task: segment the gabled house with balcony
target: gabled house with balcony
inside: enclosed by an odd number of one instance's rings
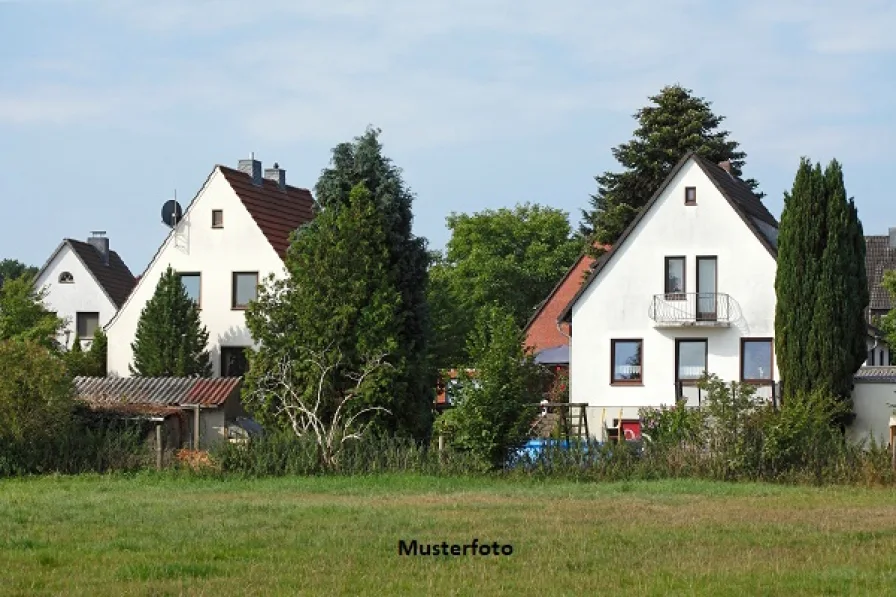
[[[723,379],[749,381],[759,386],[759,394],[772,399],[779,377],[774,352],[775,281],[778,225],[774,217],[747,185],[730,173],[729,163],[715,164],[692,152],[683,157],[610,251],[597,262],[588,278],[558,317],[558,322],[570,324],[571,402],[589,404],[590,429],[599,430],[610,416],[619,420],[637,419],[639,408],[673,404],[682,397],[695,406],[701,399],[695,384],[705,371],[719,375]]]
[[[134,276],[117,252],[110,249],[110,241],[104,231],[96,231],[85,241],[67,238],[63,240],[37,274],[34,284],[35,288],[46,290],[44,305],[67,323],[57,339],[67,350],[71,348],[76,337],[80,339],[83,348],[88,348],[93,339],[95,331],[108,323],[128,297],[136,282]]]
[[[258,286],[270,273],[280,278],[286,274],[284,260],[292,232],[313,218],[313,198],[307,189],[287,185],[285,171],[277,166],[263,171],[261,162],[253,158],[239,161],[237,169],[216,165],[190,204],[176,222],[120,310],[105,327],[108,338],[108,375],[127,377],[133,360],[132,344],[143,308],[154,293],[160,277],[169,265],[179,273],[182,283],[199,306],[201,320],[209,332],[209,348],[215,377],[240,377],[247,369],[245,349],[254,345],[245,321],[245,308],[256,296]]]

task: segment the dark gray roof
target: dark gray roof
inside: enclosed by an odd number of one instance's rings
[[[573,306],[624,242],[655,203],[686,163],[692,158],[697,163],[714,185],[760,242],[769,252],[773,258],[777,257],[778,222],[761,201],[752,191],[748,185],[719,166],[693,152],[689,152],[679,160],[664,181],[611,248],[594,266],[589,276],[558,317],[558,321],[566,321],[570,319]]]
[[[896,270],[896,249],[890,249],[888,236],[866,236],[866,269],[869,297],[869,308],[873,310],[889,310],[893,307],[889,294],[881,284],[884,272],[890,270]]]
[[[863,367],[858,370],[854,376],[855,382],[872,383],[896,383],[896,366],[879,366],[875,367]],[[896,396],[893,401],[896,402]]]
[[[136,279],[117,252],[110,250],[108,264],[104,262],[101,254],[94,246],[89,243],[73,239],[65,239],[65,241],[79,257],[118,309],[121,307],[134,287]]]
[[[569,346],[567,345],[560,346],[544,349],[538,352],[534,359],[536,363],[544,365],[569,365]]]

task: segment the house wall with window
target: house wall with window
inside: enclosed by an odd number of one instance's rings
[[[621,409],[624,418],[637,418],[638,408],[675,403],[678,381],[682,381],[686,398],[697,400],[695,389],[687,387],[706,370],[726,380],[753,378],[769,387],[779,377],[773,353],[776,259],[693,159],[682,167],[635,226],[572,305],[571,370],[571,401],[593,405],[589,412],[591,431],[599,430],[601,412],[616,418]]]
[[[285,275],[283,262],[220,170],[216,168],[185,212],[182,220],[168,236],[125,304],[107,328],[109,343],[108,371],[110,375],[128,376],[133,357],[131,346],[143,306],[154,294],[158,281],[168,265],[181,274],[184,285],[200,306],[201,321],[209,331],[209,347],[215,376],[242,374],[234,367],[240,363],[242,348],[253,345],[245,320],[245,304],[255,296],[256,287],[268,274]]]
[[[44,301],[47,309],[66,321],[66,326],[58,338],[60,343],[70,349],[76,336],[80,336],[83,348],[88,348],[96,328],[108,322],[116,312],[116,307],[84,264],[66,243],[60,249],[40,273],[35,282],[35,287],[47,289]]]

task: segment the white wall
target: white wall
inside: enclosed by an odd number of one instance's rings
[[[44,303],[48,310],[56,312],[59,317],[67,320],[66,329],[70,332],[67,346],[71,345],[77,332],[76,312],[98,312],[100,326],[105,325],[115,314],[116,308],[92,275],[70,247],[66,244],[62,247],[35,282],[37,288],[47,288],[47,293]],[[71,272],[74,281],[70,284],[62,284],[58,283],[59,275],[64,272]],[[58,338],[61,344],[66,344],[66,336],[63,331]],[[86,348],[90,342],[82,340],[82,347]]]
[[[857,380],[853,393],[854,409],[857,417],[847,431],[847,438],[856,441],[869,439],[872,434],[878,443],[885,445],[889,443],[889,423],[890,417],[894,412],[894,408],[887,404],[896,404],[896,384],[865,381]]]
[[[775,302],[774,284],[776,261],[697,165],[691,162],[685,166],[577,302],[572,311],[571,368],[571,401],[600,407],[589,409],[589,425],[593,434],[599,431],[601,409],[607,407],[608,417],[616,417],[623,406],[623,417],[636,417],[638,408],[672,403],[675,397],[675,338],[708,338],[708,370],[726,380],[740,380],[740,337],[773,337]],[[686,292],[696,292],[696,256],[717,256],[718,293],[728,293],[737,304],[735,319],[728,328],[712,327],[657,329],[648,314],[653,296],[664,292],[665,256],[686,256]],[[643,338],[643,386],[611,386],[610,339]],[[684,205],[684,189],[688,186],[697,187],[697,206]],[[776,364],[773,377],[779,380]]]
[[[201,320],[208,330],[211,354],[215,376],[220,375],[220,346],[249,346],[253,344],[245,322],[244,311],[231,309],[232,272],[259,271],[259,282],[272,272],[280,276],[285,274],[283,263],[222,174],[216,169],[188,209],[176,232],[165,240],[158,256],[139,281],[131,296],[107,329],[109,343],[108,358],[109,375],[129,376],[129,366],[133,359],[131,346],[142,309],[153,294],[160,278],[169,264],[178,272],[201,272]],[[223,209],[223,228],[214,230],[211,226],[213,209]]]
[[[869,355],[865,363],[866,366],[889,366],[889,349],[885,343],[881,341],[876,341],[873,337],[869,336],[866,341],[867,349]],[[874,353],[873,362],[870,354],[873,349]]]

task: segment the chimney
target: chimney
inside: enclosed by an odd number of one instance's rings
[[[254,159],[254,151],[250,159],[239,160],[237,169],[241,172],[249,174],[252,179],[252,183],[256,186],[262,186],[262,165],[260,161]]]
[[[725,160],[723,161],[718,163],[718,166],[728,173],[731,176],[733,176],[731,169],[731,164],[730,160]]]
[[[286,181],[285,170],[280,168],[278,163],[275,162],[272,168],[264,170],[264,178],[270,180],[277,182],[280,189],[285,191],[286,185]]]
[[[888,228],[889,240],[889,249],[896,249],[896,228]]]
[[[100,254],[104,265],[109,265],[109,238],[105,236],[106,232],[104,231],[91,231],[92,236],[86,241],[95,248]]]

